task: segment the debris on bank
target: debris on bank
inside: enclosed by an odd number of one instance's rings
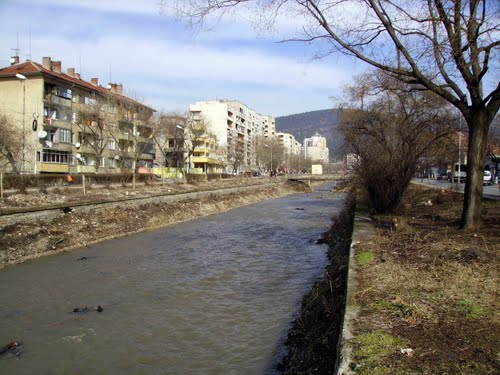
[[[325,270],[323,278],[315,283],[308,294],[303,299],[300,314],[289,331],[286,343],[287,353],[278,366],[278,370],[284,374],[336,374],[339,360],[340,341],[343,324],[347,286],[349,252],[353,227],[354,209],[354,199],[348,199],[346,206],[335,220],[331,228],[324,236],[321,242],[329,244],[328,254],[330,262]]]

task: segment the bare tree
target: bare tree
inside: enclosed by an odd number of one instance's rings
[[[110,97],[106,97],[95,94],[90,98],[86,98],[84,103],[75,104],[75,112],[76,116],[75,121],[77,127],[79,131],[78,140],[80,146],[91,148],[91,153],[95,158],[94,164],[97,172],[100,165],[99,161],[111,140],[118,144],[117,128],[111,118],[116,110],[116,105]]]
[[[176,165],[176,160],[179,160],[180,156],[179,153],[184,151],[184,137],[182,129],[185,127],[186,121],[186,117],[176,113],[169,114],[163,113],[158,113],[151,119],[152,137],[156,145],[162,156],[164,166],[167,167]]]
[[[188,157],[191,161],[191,157],[195,155],[196,151],[204,147],[210,148],[212,144],[214,149],[217,143],[217,139],[215,135],[210,131],[210,123],[203,117],[199,119],[190,119],[187,124],[186,132],[189,134]]]
[[[271,171],[277,170],[280,165],[284,163],[285,152],[284,147],[280,145],[277,139],[273,137],[258,137],[256,140],[256,155],[257,163],[260,169]]]
[[[22,158],[23,151],[22,142],[23,137],[22,130],[14,125],[13,121],[6,115],[0,112],[0,171],[11,171],[17,174],[20,173],[20,162]]]
[[[366,109],[345,109],[340,130],[358,157],[360,162],[353,167],[357,177],[365,191],[374,210],[379,213],[393,212],[398,207],[402,197],[417,169],[420,161],[450,141],[448,137],[453,131],[452,120],[445,101],[430,91],[412,91],[404,84],[383,73],[379,73],[358,78],[369,85],[376,97],[368,105],[364,104]],[[367,95],[368,90],[362,95]]]
[[[307,157],[302,153],[298,154],[293,154],[289,156],[289,165],[292,173],[306,173],[310,172],[312,163],[312,159],[309,157]]]
[[[390,0],[267,0],[192,0],[188,2],[178,0],[177,5],[182,17],[187,18],[195,25],[201,25],[212,13],[221,16],[225,13],[235,11],[236,7],[250,7],[262,27],[269,28],[282,15],[305,20],[302,26],[303,34],[287,40],[314,44],[320,48],[319,57],[339,52],[352,56],[382,70],[419,90],[424,89],[432,91],[453,105],[463,116],[469,129],[469,141],[467,175],[462,221],[462,227],[471,229],[480,225],[482,209],[482,174],[489,126],[500,106],[500,82],[498,78],[499,16],[499,2],[483,0],[428,0],[424,2],[417,2]]]
[[[228,163],[231,167],[233,172],[235,172],[239,171],[241,166],[245,163],[245,155],[244,150],[240,149],[242,148],[237,148],[234,144],[235,140],[233,140],[233,144],[229,144],[227,148],[227,155],[226,153]]]

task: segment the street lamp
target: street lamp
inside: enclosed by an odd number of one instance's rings
[[[179,163],[179,146],[177,140],[178,142],[178,138],[176,135],[175,139],[176,143],[175,145],[177,150],[176,155],[176,177],[178,177]],[[184,133],[185,127],[180,124],[176,124],[176,129],[179,129],[183,131]],[[177,135],[177,130],[176,133]]]
[[[267,147],[270,147],[270,174],[272,178],[273,164],[273,146],[272,144],[269,146],[266,144],[264,145]]]
[[[22,120],[22,152],[21,169],[21,173],[25,173],[25,150],[26,144],[25,146],[26,140],[25,118],[25,81],[28,79],[23,75],[18,73],[15,75],[17,79],[19,79],[23,86],[23,99]]]

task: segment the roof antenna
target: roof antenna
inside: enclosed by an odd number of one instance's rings
[[[31,26],[29,26],[29,48],[28,57],[27,55],[28,60],[31,60],[32,56],[31,58]]]
[[[15,48],[11,48],[11,50],[15,52],[15,56],[18,57],[19,57],[20,50],[19,45],[19,33],[16,33],[17,37],[17,47]]]
[[[112,79],[112,71],[111,64],[109,64],[109,82],[113,82]]]

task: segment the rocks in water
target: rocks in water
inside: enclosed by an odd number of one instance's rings
[[[77,307],[73,308],[72,313],[85,313],[91,310],[86,306],[82,306],[84,307]],[[94,310],[100,313],[101,312],[103,312],[103,306],[101,305],[99,305],[92,310]]]
[[[23,344],[24,343],[20,342],[13,341],[1,347],[0,348],[0,356],[9,354],[15,356],[15,357],[19,357],[22,353],[21,346],[22,348]]]

